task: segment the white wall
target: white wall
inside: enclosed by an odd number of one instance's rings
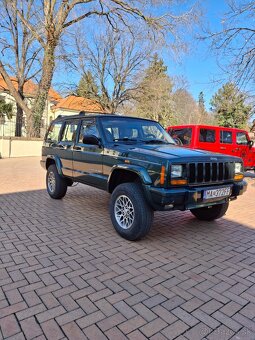
[[[5,138],[0,138],[0,158],[22,157],[31,156],[39,156],[41,155],[41,151],[43,140],[41,139],[30,139],[14,137],[3,137]]]

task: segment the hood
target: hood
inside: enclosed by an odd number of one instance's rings
[[[169,159],[182,159],[185,161],[193,161],[191,160],[198,161],[196,160],[205,161],[205,160],[212,161],[219,161],[223,159],[227,162],[230,157],[233,161],[233,157],[240,161],[240,158],[207,151],[202,150],[190,149],[178,146],[172,145],[164,145],[160,144],[154,145],[140,144],[139,146],[133,145],[132,148],[130,144],[125,146],[130,150],[126,150],[130,155],[135,153],[137,157],[139,154],[142,155],[159,157]]]

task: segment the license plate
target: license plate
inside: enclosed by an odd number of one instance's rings
[[[208,199],[224,197],[230,196],[231,192],[231,187],[226,187],[224,188],[220,188],[216,189],[206,190],[204,192],[204,199]]]

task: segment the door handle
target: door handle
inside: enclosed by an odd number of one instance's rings
[[[73,146],[73,149],[79,151],[82,149],[80,146]]]
[[[221,150],[226,150],[226,147],[220,147]]]
[[[65,148],[64,145],[60,144],[55,144],[54,146],[58,148],[63,149]]]

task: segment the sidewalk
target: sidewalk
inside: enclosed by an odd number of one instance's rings
[[[40,167],[39,158],[0,159],[0,339],[149,339],[211,339],[219,340],[232,339],[255,339],[255,178],[248,178],[248,190],[242,197],[232,202],[226,216],[218,221],[208,223],[196,220],[189,212],[157,212],[150,235],[140,242],[129,242],[118,236],[112,227],[108,211],[109,194],[80,184],[68,190],[66,197],[62,200],[51,200],[45,190],[45,171]]]

